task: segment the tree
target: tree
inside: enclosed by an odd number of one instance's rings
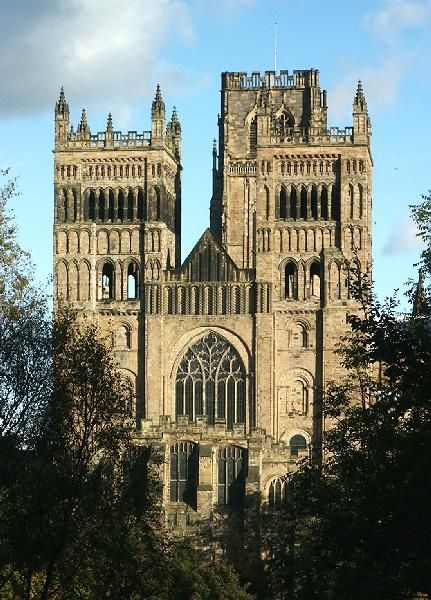
[[[138,446],[133,438],[129,386],[119,373],[109,345],[95,324],[66,307],[58,310],[54,320],[49,315],[46,298],[32,281],[29,257],[17,244],[15,227],[6,203],[15,193],[14,182],[8,181],[0,191],[0,567],[0,599],[72,600],[79,599],[169,600],[173,598],[210,599],[248,598],[233,570],[226,564],[202,565],[193,549],[173,542],[165,527],[161,507],[161,459],[155,448]]]
[[[16,239],[17,233],[12,214],[8,207],[8,203],[16,194],[15,180],[8,179],[8,171],[0,171],[0,176],[7,180],[0,187],[0,435],[0,439],[5,439],[10,436],[18,438],[21,444],[30,444],[29,438],[35,434],[50,384],[52,363],[51,359],[50,324],[45,295],[39,291],[32,280],[30,259],[28,254],[21,249]]]
[[[421,292],[421,311],[400,315],[395,300],[389,300],[382,305],[371,294],[367,276],[358,272],[355,293],[362,311],[349,317],[351,331],[338,351],[347,374],[344,382],[329,387],[325,399],[325,418],[332,424],[325,437],[326,462],[322,466],[306,464],[292,479],[286,510],[276,520],[280,534],[272,535],[272,561],[270,575],[283,570],[285,578],[283,589],[274,597],[310,599],[411,599],[431,594],[431,527],[428,511],[431,483],[431,339],[429,291],[426,286],[430,276],[431,200],[430,195],[412,212],[426,245],[421,261],[422,283],[411,297],[412,302]]]

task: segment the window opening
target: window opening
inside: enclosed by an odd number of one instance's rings
[[[104,221],[105,217],[105,198],[103,190],[100,190],[99,194],[98,205],[98,216],[99,220]]]
[[[318,198],[317,189],[315,185],[312,186],[311,195],[311,214],[313,219],[317,220],[318,218]]]
[[[284,475],[275,479],[271,481],[269,488],[268,499],[268,507],[270,511],[280,511],[287,504],[288,493],[289,479],[288,475]]]
[[[218,455],[218,472],[217,489],[218,505],[238,507],[242,506],[244,498],[246,470],[247,466],[246,454],[246,450],[237,446],[227,446],[219,450]]]
[[[297,294],[297,269],[293,262],[288,262],[285,268],[285,299],[295,299]]]
[[[171,446],[170,451],[170,501],[176,503],[183,502],[196,509],[196,495],[198,480],[198,445],[185,441],[181,441]]]
[[[135,263],[130,263],[128,267],[127,278],[127,299],[138,299],[138,268]]]
[[[324,220],[328,220],[328,192],[326,187],[325,186],[322,188],[321,195],[321,216]]]
[[[320,264],[317,262],[313,262],[310,268],[310,295],[320,299]]]
[[[290,217],[295,220],[297,219],[297,195],[296,188],[292,186],[290,194]]]
[[[235,424],[245,424],[245,371],[241,360],[234,348],[223,338],[211,332],[189,348],[184,355],[178,367],[176,378],[175,394],[176,398],[176,415],[187,415],[190,421],[194,421],[198,415],[206,415],[208,424],[213,426],[216,418],[225,420],[227,429],[231,430]]]
[[[95,194],[93,190],[90,190],[88,201],[89,215],[88,213],[89,219],[89,220],[94,221],[96,217],[96,208]]]
[[[105,263],[103,266],[102,275],[102,299],[114,299],[114,286],[113,282],[114,278],[114,270],[113,265],[109,263]]]
[[[122,190],[119,190],[118,197],[118,220],[123,221],[124,219],[124,195]]]
[[[300,201],[300,218],[306,220],[307,218],[307,192],[305,187],[303,186],[301,190]]]
[[[294,435],[291,439],[289,444],[290,448],[290,452],[292,457],[296,457],[307,448],[307,443],[305,438],[301,435]]]
[[[258,117],[254,116],[250,123],[249,128],[249,148],[250,152],[254,152],[256,151],[257,141],[257,118]]]
[[[283,219],[287,218],[287,198],[286,191],[284,187],[282,187],[280,191],[279,206],[279,214],[281,219]]]
[[[134,197],[133,193],[130,189],[128,195],[127,212],[127,216],[128,220],[132,221],[133,220],[134,206]]]

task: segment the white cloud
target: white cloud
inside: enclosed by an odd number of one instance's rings
[[[404,254],[404,253],[414,251],[420,248],[421,244],[420,238],[417,237],[418,230],[414,222],[413,222],[408,214],[404,214],[392,223],[391,229],[387,240],[382,249],[382,254],[388,256]]]
[[[351,115],[354,95],[356,91],[358,80],[362,81],[368,104],[373,107],[373,111],[384,108],[392,104],[396,99],[398,89],[401,84],[408,65],[399,58],[389,58],[379,65],[373,66],[357,66],[344,78],[331,90],[329,99],[331,115],[336,119],[345,118]]]
[[[164,65],[160,58],[162,49],[174,39],[188,42],[194,36],[192,19],[185,0],[37,0],[37,10],[25,10],[10,3],[1,3],[0,17],[6,29],[0,40],[0,78],[2,85],[0,96],[0,117],[33,113],[53,105],[61,84],[64,84],[68,100],[85,98],[88,105],[105,105],[108,97],[110,106],[118,106],[119,110],[126,111],[132,99],[136,102],[153,95],[156,80],[163,77],[165,70],[172,71],[172,66]],[[177,79],[186,76],[178,68]]]
[[[421,27],[431,20],[431,0],[386,0],[384,8],[371,15],[367,16],[365,22],[368,29],[380,39],[387,41],[393,41],[403,30]]]

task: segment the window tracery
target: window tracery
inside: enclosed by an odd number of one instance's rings
[[[187,349],[177,368],[175,391],[175,400],[176,416],[187,415],[190,421],[194,421],[197,415],[206,415],[208,424],[213,426],[216,419],[224,420],[228,429],[232,429],[234,424],[243,424],[245,420],[245,371],[241,360],[234,348],[223,338],[212,331]]]
[[[268,507],[270,511],[279,511],[286,505],[288,496],[288,489],[290,478],[288,474],[286,474],[272,480],[269,487],[268,496]]]

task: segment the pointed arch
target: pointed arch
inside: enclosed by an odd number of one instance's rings
[[[197,415],[205,415],[209,425],[214,425],[215,420],[224,421],[228,430],[232,429],[235,424],[245,424],[245,369],[241,359],[235,348],[223,336],[211,331],[187,348],[179,362],[175,377],[175,388],[176,392],[175,409],[176,418],[180,415],[187,415],[190,421],[194,421]]]

